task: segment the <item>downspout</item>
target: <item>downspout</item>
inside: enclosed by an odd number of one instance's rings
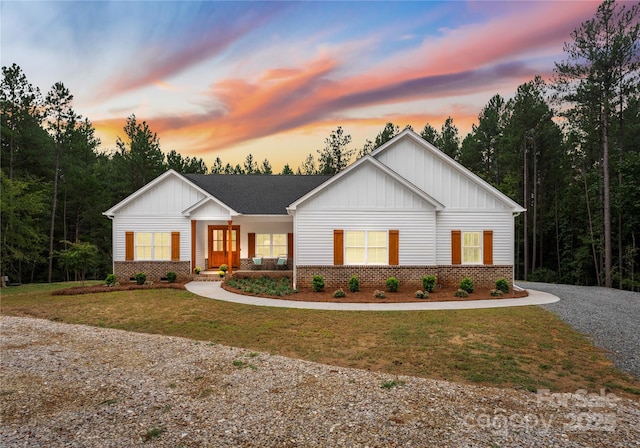
[[[232,271],[232,250],[233,246],[232,235],[232,225],[233,221],[228,219],[227,247],[228,245],[227,261],[229,278],[231,277]],[[236,236],[239,237],[239,235]]]
[[[294,239],[293,248],[294,248],[292,256],[293,270],[293,284],[292,286],[294,290],[297,289],[297,258],[298,260],[297,253],[298,249],[297,236],[298,232],[297,231],[297,223],[295,215],[295,209],[287,208],[287,213],[293,217],[293,241]]]

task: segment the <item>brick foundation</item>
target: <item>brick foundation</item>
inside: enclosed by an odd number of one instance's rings
[[[361,286],[385,288],[386,279],[390,277],[397,277],[402,285],[409,285],[422,288],[421,277],[425,275],[436,275],[438,283],[444,287],[456,287],[464,277],[469,276],[476,287],[487,287],[494,288],[496,280],[504,277],[512,288],[513,267],[508,265],[474,266],[450,266],[297,266],[297,287],[311,287],[313,275],[320,275],[324,277],[326,287],[332,288],[337,287],[347,287],[349,278],[354,275],[358,277]]]
[[[160,281],[161,278],[165,277],[168,272],[172,271],[176,273],[178,281],[184,281],[192,279],[193,275],[190,271],[190,261],[116,261],[114,264],[114,272],[119,282],[128,282],[130,278],[141,272],[146,274],[148,281]]]

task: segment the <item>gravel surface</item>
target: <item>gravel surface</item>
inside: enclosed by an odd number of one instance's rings
[[[472,386],[412,377],[391,377],[381,373],[335,367],[181,338],[65,324],[30,318],[1,317],[0,404],[0,447],[120,447],[125,446],[182,447],[491,447],[640,447],[640,402],[590,391],[561,394],[534,394],[526,391]]]
[[[532,289],[550,293],[559,297],[561,301],[541,307],[556,313],[560,318],[591,338],[592,342],[597,346],[606,350],[610,358],[618,368],[631,374],[640,380],[640,293],[607,288],[526,282],[519,281],[515,283],[527,289]]]

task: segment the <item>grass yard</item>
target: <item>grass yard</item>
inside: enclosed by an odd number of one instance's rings
[[[179,336],[340,366],[381,371],[394,375],[407,375],[505,387],[520,387],[533,391],[539,389],[568,392],[584,389],[594,393],[604,388],[621,395],[640,398],[640,382],[613,367],[602,351],[554,315],[536,306],[473,310],[393,312],[347,312],[302,310],[248,306],[201,298],[185,290],[155,289],[63,296],[52,296],[51,291],[70,286],[70,283],[50,285],[27,285],[3,289],[0,304],[1,315],[34,317],[70,323],[113,328],[139,332]]]

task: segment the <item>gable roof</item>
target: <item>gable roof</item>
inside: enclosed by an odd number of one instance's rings
[[[369,155],[367,155],[359,159],[344,170],[337,174],[303,196],[289,206],[287,210],[291,212],[295,210],[298,206],[317,194],[321,191],[334,183],[339,181],[342,177],[346,176],[363,164],[368,164],[372,165],[377,169],[383,172],[391,178],[431,205],[437,210],[444,210],[444,205],[382,163]]]
[[[187,179],[240,214],[265,215],[274,215],[287,214],[287,207],[292,203],[318,186],[331,178],[331,176],[319,175],[263,175],[181,174]]]
[[[171,168],[151,181],[122,200],[103,213],[102,214],[109,217],[113,217],[116,212],[132,202],[137,198],[154,188],[166,179],[170,177],[175,177],[184,182],[186,179],[181,175]],[[200,187],[191,183],[195,188],[199,190],[202,194],[207,195],[208,193]]]
[[[450,157],[433,145],[425,140],[411,129],[406,129],[373,151],[370,155],[374,158],[402,139],[410,139],[419,144],[422,148],[465,177],[479,187],[502,202],[515,213],[520,213],[527,210],[493,186]]]

